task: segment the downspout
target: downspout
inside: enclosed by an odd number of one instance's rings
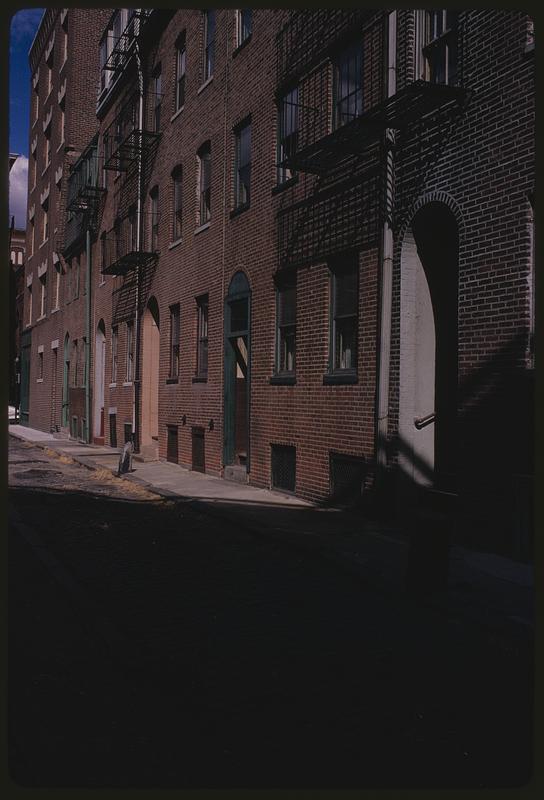
[[[86,343],[85,341],[85,441],[90,444],[90,359],[90,327],[91,305],[91,269],[92,265],[91,258],[91,231],[88,223],[86,234],[86,274],[85,278],[86,290],[85,317]]]
[[[140,263],[138,262],[136,269],[135,327],[134,334],[135,338],[134,347],[135,366],[133,380],[133,419],[132,424],[134,451],[140,453],[140,423],[139,419],[140,411],[140,320],[141,292]],[[143,146],[138,156],[138,181],[136,247],[138,253],[142,250],[144,238],[144,221],[142,205],[143,191]],[[144,116],[143,112],[144,96],[144,90],[143,71],[137,35],[135,41],[135,50],[138,78],[139,99],[138,120],[138,130],[143,142],[143,128]]]
[[[382,239],[380,317],[380,332],[378,366],[376,441],[377,478],[380,483],[387,465],[387,442],[388,428],[390,355],[391,351],[392,285],[394,238],[393,240],[392,217],[394,205],[394,182],[395,168],[394,157],[395,135],[394,130],[387,128],[384,134],[385,164],[385,210]],[[396,51],[397,29],[397,11],[390,11],[387,18],[387,98],[392,97],[396,92]]]

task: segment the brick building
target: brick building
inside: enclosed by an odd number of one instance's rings
[[[74,31],[67,58],[89,66],[52,76],[59,102],[38,101],[35,153],[64,126],[71,149],[49,168],[62,170],[55,211],[47,222],[59,237],[28,260],[26,284],[45,290],[50,301],[31,328],[30,425],[118,446],[131,435],[141,458],[164,458],[197,470],[299,494],[311,500],[396,497],[400,509],[422,498],[457,498],[464,534],[472,542],[519,555],[526,553],[532,468],[534,105],[534,63],[531,21],[525,13],[508,11],[424,11],[72,10],[46,13],[30,57],[36,87],[48,80],[51,55]],[[42,176],[29,202],[29,218],[43,227],[50,198]]]
[[[23,315],[25,260],[25,231],[14,227],[10,231],[9,243],[10,247],[9,302],[9,341],[8,352],[9,366],[8,401],[11,406],[18,408],[19,403],[19,385],[17,379],[19,369],[20,343],[23,326]],[[10,157],[10,169],[11,167],[11,155]]]

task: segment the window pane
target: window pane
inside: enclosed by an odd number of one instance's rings
[[[294,324],[296,317],[296,287],[291,287],[285,288],[279,291],[279,321],[280,325],[285,325]]]
[[[344,273],[340,272],[335,275],[335,317],[357,314],[357,273],[354,269]]]
[[[247,330],[248,322],[248,302],[246,297],[241,299],[232,301],[230,304],[230,314],[231,318],[230,323],[230,332]]]

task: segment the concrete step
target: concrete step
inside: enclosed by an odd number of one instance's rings
[[[230,481],[244,484],[248,484],[248,475],[247,471],[246,466],[236,465],[225,466],[223,475],[224,479]]]

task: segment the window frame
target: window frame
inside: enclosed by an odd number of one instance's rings
[[[251,201],[251,168],[252,164],[251,151],[251,117],[247,117],[234,128],[235,141],[234,164],[234,211],[240,211],[250,207]],[[247,150],[247,161],[242,162],[242,153],[243,137],[246,132],[248,137]],[[245,171],[246,178],[242,177],[242,171]]]
[[[421,47],[419,51],[421,62],[420,70],[423,80],[436,85],[448,85],[455,86],[459,84],[459,58],[458,49],[459,27],[459,11],[452,9],[425,9],[420,12],[418,19],[421,27]],[[435,61],[439,61],[443,71],[444,80],[436,80],[436,69]],[[454,53],[452,60],[454,67],[453,79],[450,73],[451,66],[450,57],[452,48]],[[442,15],[439,23],[437,14]]]
[[[243,45],[251,39],[252,33],[252,25],[253,21],[252,14],[252,9],[236,9],[235,14],[236,30],[235,49],[239,49]],[[244,28],[244,12],[249,14],[249,28],[247,24]]]
[[[156,134],[160,133],[161,127],[161,111],[163,95],[162,94],[162,69],[160,63],[155,66],[152,75],[153,99],[153,111],[152,118],[153,126],[152,131]]]
[[[126,359],[125,382],[128,383],[132,383],[134,379],[134,320],[126,320]]]
[[[362,40],[358,38],[351,42],[335,59],[333,63],[332,128],[337,130],[362,115],[364,106],[364,53]],[[340,94],[339,87],[343,86],[342,69],[347,66],[347,79],[343,83],[348,84],[353,74],[359,79],[354,91],[349,91],[345,94]],[[339,110],[339,106],[346,103],[351,107],[351,97],[355,97],[355,114]],[[351,71],[351,62],[354,58],[355,62],[355,70]],[[341,116],[350,115],[350,118],[342,121]]]
[[[276,177],[277,185],[280,186],[294,179],[297,173],[286,166],[281,166],[287,157],[296,153],[298,146],[299,122],[299,86],[297,85],[284,92],[278,103],[277,132],[277,152]],[[295,116],[295,127],[291,132],[284,135],[285,126],[284,121],[288,115],[283,111],[287,105],[295,107],[295,113],[289,117]],[[296,97],[295,102],[288,99],[296,92]]]
[[[111,328],[111,377],[110,384],[117,384],[118,366],[118,354],[119,332],[119,326],[114,324]]]
[[[275,375],[280,376],[294,376],[296,372],[296,330],[297,308],[297,283],[296,274],[284,279],[277,281],[275,286],[276,300],[276,337],[275,360]],[[293,303],[293,319],[284,323],[283,317],[284,305],[281,297],[290,291],[294,292]],[[284,358],[285,355],[284,346],[287,342],[287,335],[291,335],[293,340],[292,353],[292,366],[288,367],[288,358]]]
[[[198,223],[200,227],[211,222],[211,144],[208,140],[200,148],[197,154],[198,162]]]
[[[159,249],[159,222],[160,218],[159,209],[159,186],[155,185],[151,190],[149,194],[150,202],[150,251],[155,254]]]
[[[359,262],[358,254],[347,254],[329,265],[330,282],[329,325],[329,375],[341,378],[356,378],[358,370],[358,351],[360,291]],[[351,274],[355,282],[355,303],[352,313],[338,313],[338,307],[339,290],[338,283],[339,278],[348,276]],[[345,326],[345,323],[339,324],[339,320],[345,321],[353,319],[352,344],[351,348],[341,345],[345,331],[340,330]],[[339,350],[347,351],[349,348],[350,354],[350,366],[342,366],[343,358]]]
[[[170,357],[169,364],[169,380],[178,380],[180,372],[180,337],[181,323],[180,302],[169,306],[170,314],[170,344],[169,353]]]
[[[47,313],[47,270],[39,277],[40,287],[40,309],[39,320],[45,317]]]
[[[209,316],[209,295],[205,294],[196,298],[197,310],[197,333],[196,372],[196,377],[202,380],[207,380],[208,374],[208,346]]]
[[[183,31],[178,37],[176,41],[176,63],[175,74],[174,97],[174,113],[181,111],[185,104],[186,63],[187,58],[186,41],[186,31]]]
[[[204,10],[203,13],[204,24],[203,39],[203,84],[212,79],[214,73],[215,61],[215,44],[216,22],[216,14],[215,10]],[[212,33],[210,37],[210,29]],[[210,19],[212,23],[210,26]]]

